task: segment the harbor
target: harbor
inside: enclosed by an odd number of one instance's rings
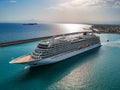
[[[120,50],[120,0],[0,0],[0,62],[0,90],[120,90],[120,54],[119,56]]]

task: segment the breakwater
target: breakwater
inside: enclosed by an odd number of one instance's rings
[[[82,33],[84,32],[75,32],[73,33],[62,34],[56,35],[46,36],[37,38],[27,39],[14,41],[8,42],[0,43],[0,47],[11,45],[23,43],[37,41],[42,40],[54,37],[55,39],[55,37],[64,36],[73,35]],[[90,32],[89,30],[88,32]]]

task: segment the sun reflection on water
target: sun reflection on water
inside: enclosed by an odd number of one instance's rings
[[[89,28],[90,26],[91,25],[87,25],[77,24],[63,24],[62,27],[67,31],[71,33],[73,32],[77,32],[84,31],[84,28]]]
[[[64,90],[68,90],[72,88],[73,89],[75,89],[77,85],[77,88],[80,88],[78,89],[87,87],[86,84],[86,78],[90,77],[89,76],[89,70],[91,67],[91,65],[95,62],[90,61],[92,62],[88,62],[80,66],[74,70],[69,73],[69,74],[64,77],[59,81],[52,84],[48,89],[51,90],[54,88],[62,88]]]

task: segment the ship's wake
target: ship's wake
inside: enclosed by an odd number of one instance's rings
[[[25,66],[24,69],[29,69],[31,67],[29,66]]]

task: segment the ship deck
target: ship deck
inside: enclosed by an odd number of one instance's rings
[[[27,56],[20,57],[15,59],[10,62],[11,63],[17,63],[15,64],[20,63],[24,63],[29,62],[34,60],[30,58],[32,57],[29,55],[25,55]]]

